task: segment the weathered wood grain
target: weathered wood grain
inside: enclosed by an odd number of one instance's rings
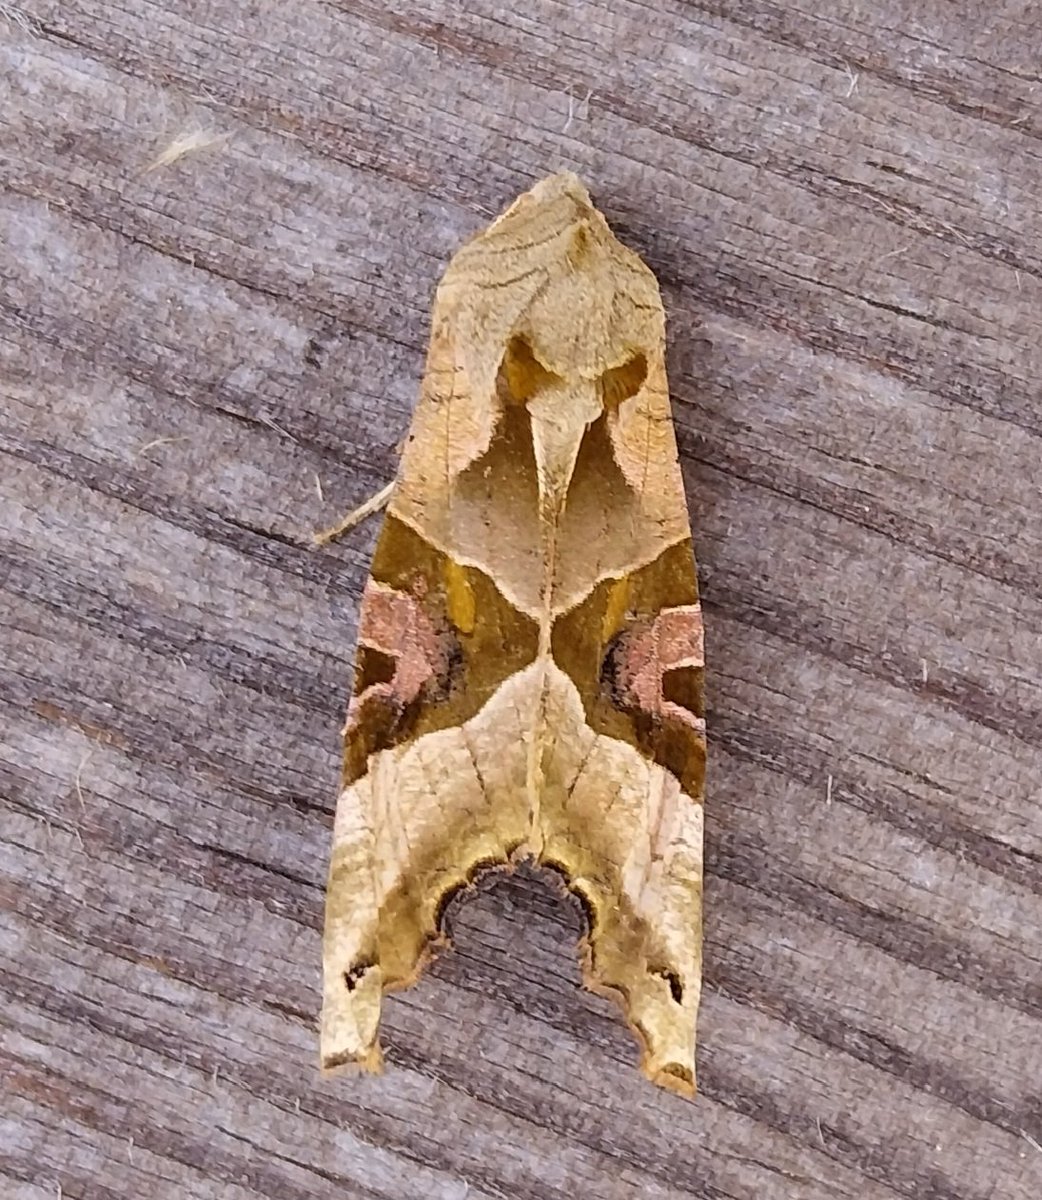
[[[14,1197],[522,1197],[1032,1200],[1042,1192],[1042,30],[1034,5],[927,1],[803,6],[752,0],[421,3],[38,0],[0,7],[0,440],[2,1039],[1,1179]],[[318,1079],[319,923],[354,620],[374,529],[320,554],[305,539],[386,481],[416,393],[432,287],[453,248],[535,178],[562,166],[579,171],[611,223],[660,275],[670,317],[671,383],[705,593],[710,667],[706,994],[697,1102],[662,1095],[634,1073],[635,1049],[610,1006],[581,992],[573,952],[581,917],[548,880],[521,873],[452,908],[458,945],[417,988],[387,1003],[388,1074],[378,1079]],[[172,139],[196,128],[225,140],[146,172]]]

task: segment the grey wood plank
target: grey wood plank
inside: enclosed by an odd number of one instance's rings
[[[923,1],[803,6],[758,0],[587,0],[262,3],[30,0],[0,6],[0,612],[0,962],[3,1104],[0,1179],[15,1197],[313,1197],[552,1200],[561,1197],[1033,1200],[1042,1190],[1042,335],[1042,28],[1027,5]],[[316,1040],[322,895],[356,609],[375,529],[369,525],[323,553],[306,536],[373,492],[392,474],[423,360],[431,289],[455,247],[534,178],[565,165],[581,173],[614,226],[659,274],[667,306],[674,409],[705,591],[710,669],[706,997],[701,1025],[700,1098],[688,1104],[641,1081],[632,1042],[610,1005],[581,991],[574,953],[582,916],[549,880],[526,871],[483,884],[449,912],[457,944],[415,989],[387,1001],[383,1077],[319,1079]],[[172,139],[195,130],[212,143],[147,171]]]

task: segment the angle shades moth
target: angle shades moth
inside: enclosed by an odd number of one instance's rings
[[[693,1095],[695,1024],[701,981],[702,810],[705,756],[703,631],[689,525],[667,390],[664,314],[655,278],[637,255],[618,242],[577,177],[565,171],[539,182],[453,257],[437,291],[421,392],[363,597],[327,893],[320,1058],[326,1070],[348,1063],[380,1069],[378,1027],[383,993],[412,984],[441,936],[444,902],[482,870],[528,857],[556,869],[583,903],[589,927],[581,948],[585,986],[615,998],[641,1043],[643,1072],[655,1083]]]

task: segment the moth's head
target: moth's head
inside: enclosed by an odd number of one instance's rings
[[[469,284],[473,289],[473,302],[483,308],[491,325],[500,328],[508,321],[513,327],[504,342],[522,338],[545,370],[564,379],[592,381],[643,356],[646,360],[662,346],[664,320],[656,279],[636,254],[618,241],[577,176],[565,171],[542,180],[513,203],[468,249]]]
[[[551,204],[563,197],[592,211],[593,207],[589,193],[577,175],[570,170],[563,170],[539,180],[533,187],[519,196],[494,222],[493,227],[513,217],[518,213],[528,212],[537,207]]]
[[[545,497],[562,497],[587,429],[606,417],[617,454],[625,454],[627,440],[647,442],[638,428],[638,408],[649,419],[648,397],[665,398],[664,315],[655,277],[636,254],[618,241],[574,173],[562,172],[539,182],[453,257],[438,290],[427,390],[450,403],[454,432],[445,470],[453,475],[486,451],[492,438],[510,424],[507,413],[526,417],[536,457],[541,489]]]
[[[656,280],[637,255],[618,241],[579,180],[572,172],[561,172],[539,182],[458,253],[445,275],[440,294],[454,328],[455,357],[478,395],[524,402],[533,414],[563,419],[576,433],[612,406],[617,406],[662,372],[664,317]]]

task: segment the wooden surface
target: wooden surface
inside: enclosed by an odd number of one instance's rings
[[[1042,1193],[1042,24],[1036,3],[908,0],[820,5],[743,0],[536,0],[123,3],[39,0],[0,17],[0,233],[2,862],[0,1191],[21,1198],[605,1199],[1034,1200]],[[388,480],[416,391],[433,285],[453,248],[535,178],[564,165],[578,170],[619,234],[656,269],[667,301],[674,408],[704,584],[710,669],[706,992],[695,1103],[655,1090],[637,1075],[633,1042],[609,1005],[580,991],[574,948],[582,916],[541,877],[506,877],[452,910],[458,948],[386,1009],[387,1074],[322,1081],[316,1073],[321,910],[355,615],[376,523],[320,553],[305,538]],[[221,139],[147,172],[174,139],[191,132]]]

